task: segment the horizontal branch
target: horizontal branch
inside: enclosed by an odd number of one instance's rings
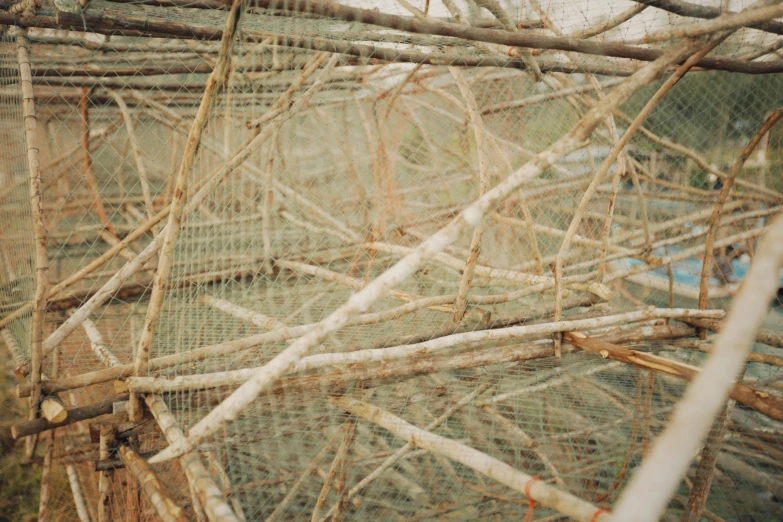
[[[682,16],[687,17],[709,19],[717,18],[725,13],[720,7],[716,7],[697,4],[680,0],[632,0],[640,4],[653,7]],[[775,34],[779,34],[783,35],[783,23],[773,20],[750,24],[749,23],[748,27]]]
[[[14,425],[11,428],[12,437],[16,439],[75,423],[84,420],[92,419],[104,415],[112,414],[113,410],[113,403],[118,401],[127,400],[127,395],[123,395],[84,406],[69,409],[67,416],[64,420],[58,423],[52,423],[43,418],[39,418]]]
[[[524,48],[556,50],[645,61],[653,61],[662,55],[663,51],[611,42],[590,41],[567,37],[551,36],[524,31],[514,33],[506,31],[490,29],[483,29],[461,24],[383,13],[373,10],[348,7],[334,2],[325,2],[318,0],[257,0],[259,6],[308,13],[315,13],[337,19],[381,26],[412,33],[436,35]],[[751,73],[751,69],[761,65],[728,58],[706,57],[696,63],[696,67]],[[770,70],[783,67],[783,63],[770,66],[770,61],[767,66]],[[758,68],[755,73],[762,72]]]
[[[466,333],[441,339],[439,344],[428,348],[415,345],[402,347],[335,354],[321,354],[303,358],[296,367],[300,371],[310,371],[328,366],[338,367],[331,373],[289,378],[282,381],[280,388],[275,387],[273,393],[316,389],[320,386],[339,391],[349,382],[371,380],[372,385],[380,385],[389,379],[393,382],[403,378],[450,369],[459,369],[549,356],[549,341],[528,341],[524,344],[486,348],[466,354],[442,355],[443,349],[465,339]],[[122,390],[141,393],[154,392],[159,393],[209,389],[238,386],[251,377],[258,368],[250,368],[216,373],[171,377],[131,377],[118,387]],[[694,332],[690,327],[658,330],[654,328],[643,332],[647,335],[686,336]],[[616,338],[622,342],[639,340],[639,329],[618,332]],[[570,325],[574,322],[541,324],[541,338],[554,329],[553,325]]]
[[[582,40],[566,37],[550,36],[523,31],[514,33],[500,30],[478,28],[465,25],[429,19],[425,20],[332,4],[294,2],[285,5],[286,10],[321,13],[337,19],[361,22],[414,33],[435,35],[517,47],[572,52],[590,55],[645,61],[653,61],[663,55],[663,51],[619,43]],[[0,24],[30,27],[61,29],[72,31],[131,36],[165,37],[217,41],[222,37],[222,30],[216,26],[198,25],[153,18],[99,14],[87,11],[79,14],[58,12],[56,16],[19,16],[0,11]],[[525,68],[523,60],[493,56],[425,54],[335,40],[278,34],[264,31],[243,31],[244,38],[253,41],[261,41],[270,36],[279,37],[278,45],[298,47],[321,51],[342,53],[391,61],[445,65],[481,66]],[[706,57],[696,63],[696,67],[752,74],[765,74],[783,72],[783,61],[747,62],[729,57]],[[569,65],[565,63],[541,61],[541,70],[571,72],[592,72],[596,74],[616,74],[617,66],[590,64]],[[261,0],[261,6],[273,6],[272,0]]]
[[[601,340],[582,337],[576,333],[565,333],[564,340],[583,349],[596,353],[603,357],[623,362],[645,369],[663,373],[690,381],[694,379],[701,371],[699,368],[688,365],[653,355],[621,347]],[[730,392],[730,397],[756,411],[776,420],[783,420],[783,399],[777,397],[768,393],[757,390],[741,382],[735,382]]]

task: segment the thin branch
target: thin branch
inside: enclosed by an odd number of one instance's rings
[[[527,495],[541,505],[555,510],[583,522],[604,522],[609,520],[609,515],[591,504],[520,471],[515,469],[501,461],[464,444],[435,434],[412,425],[398,417],[373,405],[347,397],[329,398],[332,405],[360,417],[373,424],[377,424],[403,439],[422,449],[445,456],[500,482],[513,490]]]

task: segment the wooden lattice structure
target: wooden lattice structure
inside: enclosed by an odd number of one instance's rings
[[[0,0],[0,177],[0,332],[20,381],[18,395],[30,399],[30,416],[13,424],[14,438],[25,439],[29,463],[43,467],[40,520],[430,520],[783,520],[783,334],[775,305],[783,257],[783,130],[783,4],[767,1],[690,3],[680,0],[590,2],[365,0],[361,2],[174,0]],[[53,500],[50,475],[58,470],[68,477],[73,503]]]

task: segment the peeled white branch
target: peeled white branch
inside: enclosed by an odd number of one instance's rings
[[[386,429],[417,447],[450,458],[503,484],[516,491],[526,494],[542,506],[550,508],[581,522],[603,522],[609,520],[609,515],[590,503],[515,469],[501,461],[464,444],[435,434],[412,425],[398,417],[373,405],[347,397],[329,398],[331,404]]]
[[[777,290],[780,270],[783,265],[783,217],[777,217],[769,226],[754,257],[753,262],[734,301],[722,331],[717,338],[714,349],[703,366],[701,374],[694,380],[676,409],[665,431],[659,436],[641,467],[634,475],[618,501],[613,520],[620,521],[632,520],[642,522],[658,520],[710,428],[715,417],[724,404],[747,358],[759,329],[767,313],[770,302]]]

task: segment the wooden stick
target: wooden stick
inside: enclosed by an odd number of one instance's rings
[[[111,522],[113,518],[111,498],[113,471],[109,470],[105,470],[99,472],[98,497],[98,522]],[[109,459],[112,450],[116,443],[116,431],[113,425],[100,426],[99,453],[99,459],[104,460]]]
[[[91,522],[89,511],[86,505],[76,469],[73,465],[70,464],[65,466],[72,495],[79,519],[80,522]]]
[[[460,344],[515,339],[538,338],[558,332],[566,332],[570,330],[593,329],[636,321],[668,317],[675,318],[682,315],[689,315],[695,311],[687,310],[646,309],[617,315],[587,319],[518,326],[507,328],[460,333],[420,343],[377,349],[369,349],[344,353],[331,353],[312,355],[301,359],[289,369],[288,374],[332,366],[339,367],[373,362],[386,363],[404,360],[419,356],[434,354]],[[245,382],[258,372],[260,368],[250,368],[209,374],[187,375],[163,378],[145,377],[131,377],[124,381],[130,391],[139,393],[152,392],[158,393],[232,386]],[[716,316],[722,315],[722,311],[713,311],[711,315]]]
[[[226,502],[223,493],[214,482],[195,451],[180,457],[180,463],[187,476],[189,482],[193,487],[208,517],[211,522],[241,522]],[[169,410],[161,395],[149,394],[144,398],[147,406],[163,432],[170,445],[186,438],[174,416]]]
[[[764,6],[765,2],[757,2],[741,12],[723,14],[711,20],[678,26],[672,29],[648,33],[636,43],[649,43],[665,41],[680,38],[691,38],[721,31],[773,21],[777,17],[783,16],[783,6],[779,5]],[[762,7],[754,7],[758,5]]]
[[[148,370],[149,353],[161,311],[173,260],[174,249],[179,237],[187,192],[188,178],[195,163],[201,140],[216,94],[225,84],[230,73],[230,58],[232,54],[236,33],[241,22],[242,4],[241,0],[234,0],[226,21],[222,36],[220,49],[215,67],[208,79],[198,112],[193,122],[188,138],[176,182],[164,240],[161,246],[158,265],[140,341],[136,354],[135,367],[135,375],[146,375]],[[139,399],[131,394],[129,406],[129,416],[131,420],[139,420],[142,414]]]
[[[320,511],[325,503],[333,482],[339,471],[343,467],[348,456],[349,449],[355,435],[356,429],[356,422],[349,420],[344,422],[339,432],[341,439],[341,443],[337,451],[325,478],[323,485],[315,503],[311,517],[311,522],[317,522],[320,518]],[[338,490],[338,497],[340,492]]]
[[[772,347],[779,348],[783,348],[783,335],[768,330],[760,329],[756,334],[755,341],[761,343],[766,344]],[[687,318],[681,321],[702,328],[706,328],[715,332],[721,332],[725,326],[725,322],[702,319],[693,319]]]
[[[408,442],[390,456],[377,468],[372,472],[366,476],[346,493],[343,500],[347,501],[352,498],[397,462],[408,454],[413,451],[414,443]],[[461,408],[470,403],[477,397],[488,390],[493,385],[489,384],[484,384],[479,386],[470,393],[451,406],[440,416],[425,427],[425,430],[430,431],[441,425],[447,420],[457,411]],[[325,522],[337,509],[336,503],[318,522]]]
[[[315,470],[320,463],[332,449],[332,445],[340,434],[338,431],[332,437],[310,461],[305,469],[294,484],[290,486],[285,496],[277,505],[271,514],[266,518],[264,522],[273,522],[281,516],[285,512],[292,502],[305,482]],[[326,517],[332,513],[327,513]]]
[[[609,515],[587,502],[547,484],[509,466],[503,462],[461,443],[416,427],[393,415],[373,405],[347,397],[329,398],[332,405],[362,418],[371,423],[382,427],[420,448],[445,456],[500,482],[512,489],[527,495],[541,505],[555,510],[579,521],[590,522],[609,521]]]
[[[112,413],[112,402],[118,400],[125,400],[122,396],[109,400],[104,400],[84,406],[69,409],[65,420],[58,423],[52,423],[44,418],[38,418],[33,420],[20,423],[11,426],[11,435],[15,439],[42,432],[52,430],[58,427],[64,426],[84,420],[91,419],[104,415],[108,415]]]
[[[715,175],[720,178],[724,179],[729,175],[711,165],[707,160],[695,151],[685,146],[659,136],[643,126],[638,129],[645,137],[651,141],[679,154],[681,154],[695,161],[700,168],[707,172]],[[769,188],[761,186],[749,181],[742,179],[735,179],[734,184],[745,187],[759,194],[763,194],[770,197],[772,201],[779,201],[783,198],[783,194]],[[630,117],[616,109],[615,115],[630,124],[633,120]]]
[[[720,36],[714,41],[702,46],[690,41],[692,48],[698,48],[667,80],[648,101],[623,135],[612,148],[600,167],[581,199],[556,257],[553,271],[555,278],[555,312],[554,321],[559,320],[561,315],[561,304],[562,296],[561,292],[563,263],[565,255],[569,248],[573,237],[581,223],[583,215],[591,198],[611,166],[645,120],[662,99],[698,61],[730,35],[725,34]],[[599,273],[603,281],[603,267],[602,264],[599,268]]]
[[[315,13],[333,18],[349,21],[356,21],[416,33],[456,37],[472,41],[486,42],[531,49],[553,49],[606,56],[614,56],[639,60],[654,61],[662,55],[662,51],[622,45],[623,44],[586,41],[567,37],[547,36],[526,31],[520,32],[495,31],[473,27],[463,24],[443,22],[431,19],[424,20],[413,17],[406,17],[378,12],[368,9],[351,8],[343,5],[315,0],[260,0],[258,6],[263,7],[273,7],[283,10]],[[711,59],[704,59],[697,66],[709,68],[719,60]],[[737,23],[737,20],[730,20],[728,24]],[[774,12],[767,16],[774,19]],[[744,25],[744,17],[740,25]]]
[[[719,336],[714,351],[703,366],[701,374],[694,380],[676,409],[666,429],[657,439],[649,455],[621,495],[614,516],[614,520],[633,520],[641,522],[657,520],[710,427],[716,414],[727,398],[738,372],[742,368],[756,333],[766,315],[770,301],[775,293],[783,260],[783,219],[779,217],[770,223],[740,290],[733,303],[723,331]]]
[[[629,20],[647,8],[647,5],[636,5],[622,12],[614,17],[589,28],[571,33],[569,37],[577,39],[585,39],[593,37],[608,31],[620,25]]]
[[[222,463],[220,463],[214,453],[210,451],[206,455],[207,461],[209,465],[215,472],[218,476],[224,492],[224,497],[228,502],[230,496],[230,501],[236,515],[242,522],[246,522],[246,517],[242,508],[241,502],[239,498],[231,493],[231,482]],[[200,503],[200,499],[194,488],[192,488],[191,494],[195,501]]]
[[[59,397],[55,395],[44,398],[41,403],[41,411],[43,416],[49,423],[56,424],[62,422],[67,418],[68,412]]]
[[[478,196],[483,196],[490,188],[488,145],[484,126],[475,97],[460,70],[450,66],[449,70],[457,85],[464,100],[473,131],[478,157]],[[474,228],[469,249],[469,255],[462,270],[462,276],[457,296],[453,318],[454,323],[461,321],[467,308],[467,297],[470,289],[475,267],[477,265],[480,253],[483,226],[480,222]],[[535,66],[534,75],[541,76],[540,70]],[[498,11],[505,13],[498,5]],[[529,60],[534,63],[532,56]]]
[[[723,441],[727,427],[730,422],[731,412],[736,401],[729,400],[717,416],[709,433],[702,449],[696,473],[686,507],[686,508],[679,522],[699,522],[704,511],[716,470],[715,466]]]
[[[22,110],[24,115],[28,173],[30,182],[30,195],[35,258],[34,265],[36,286],[32,312],[31,341],[31,371],[30,380],[32,391],[30,402],[30,420],[38,418],[43,358],[43,326],[49,289],[48,262],[45,221],[43,207],[39,147],[37,141],[37,124],[30,66],[29,45],[24,31],[16,30],[17,55],[22,92]]]
[[[85,87],[82,91],[82,96],[79,107],[81,118],[82,131],[81,135],[84,166],[84,175],[89,189],[93,199],[90,206],[95,209],[96,213],[106,229],[109,232],[116,237],[116,234],[106,213],[98,184],[93,171],[90,141],[89,104],[88,97],[89,89]]]
[[[663,10],[685,17],[713,19],[718,17],[726,13],[720,7],[716,7],[687,2],[680,0],[633,0],[637,3]],[[775,34],[783,34],[783,24],[774,20],[770,20],[761,23],[749,25],[749,27]]]
[[[241,307],[230,302],[207,295],[199,296],[199,302],[213,307],[226,313],[247,321],[268,331],[288,328],[285,324],[276,319],[254,311]]]
[[[165,522],[188,522],[183,510],[176,504],[155,474],[141,457],[126,444],[121,444],[118,449],[119,454],[128,470],[136,479],[161,520]]]
[[[122,364],[117,358],[106,346],[102,336],[93,322],[89,319],[85,319],[82,325],[89,339],[92,350],[104,366],[111,367],[118,366]]]
[[[691,381],[697,378],[701,372],[699,368],[670,360],[662,357],[621,347],[605,341],[587,338],[578,332],[567,332],[563,338],[572,344],[598,354],[602,357],[620,361],[645,369],[663,373]],[[767,416],[777,420],[783,420],[783,399],[762,392],[743,383],[739,382],[734,384],[729,394],[731,398]]]

